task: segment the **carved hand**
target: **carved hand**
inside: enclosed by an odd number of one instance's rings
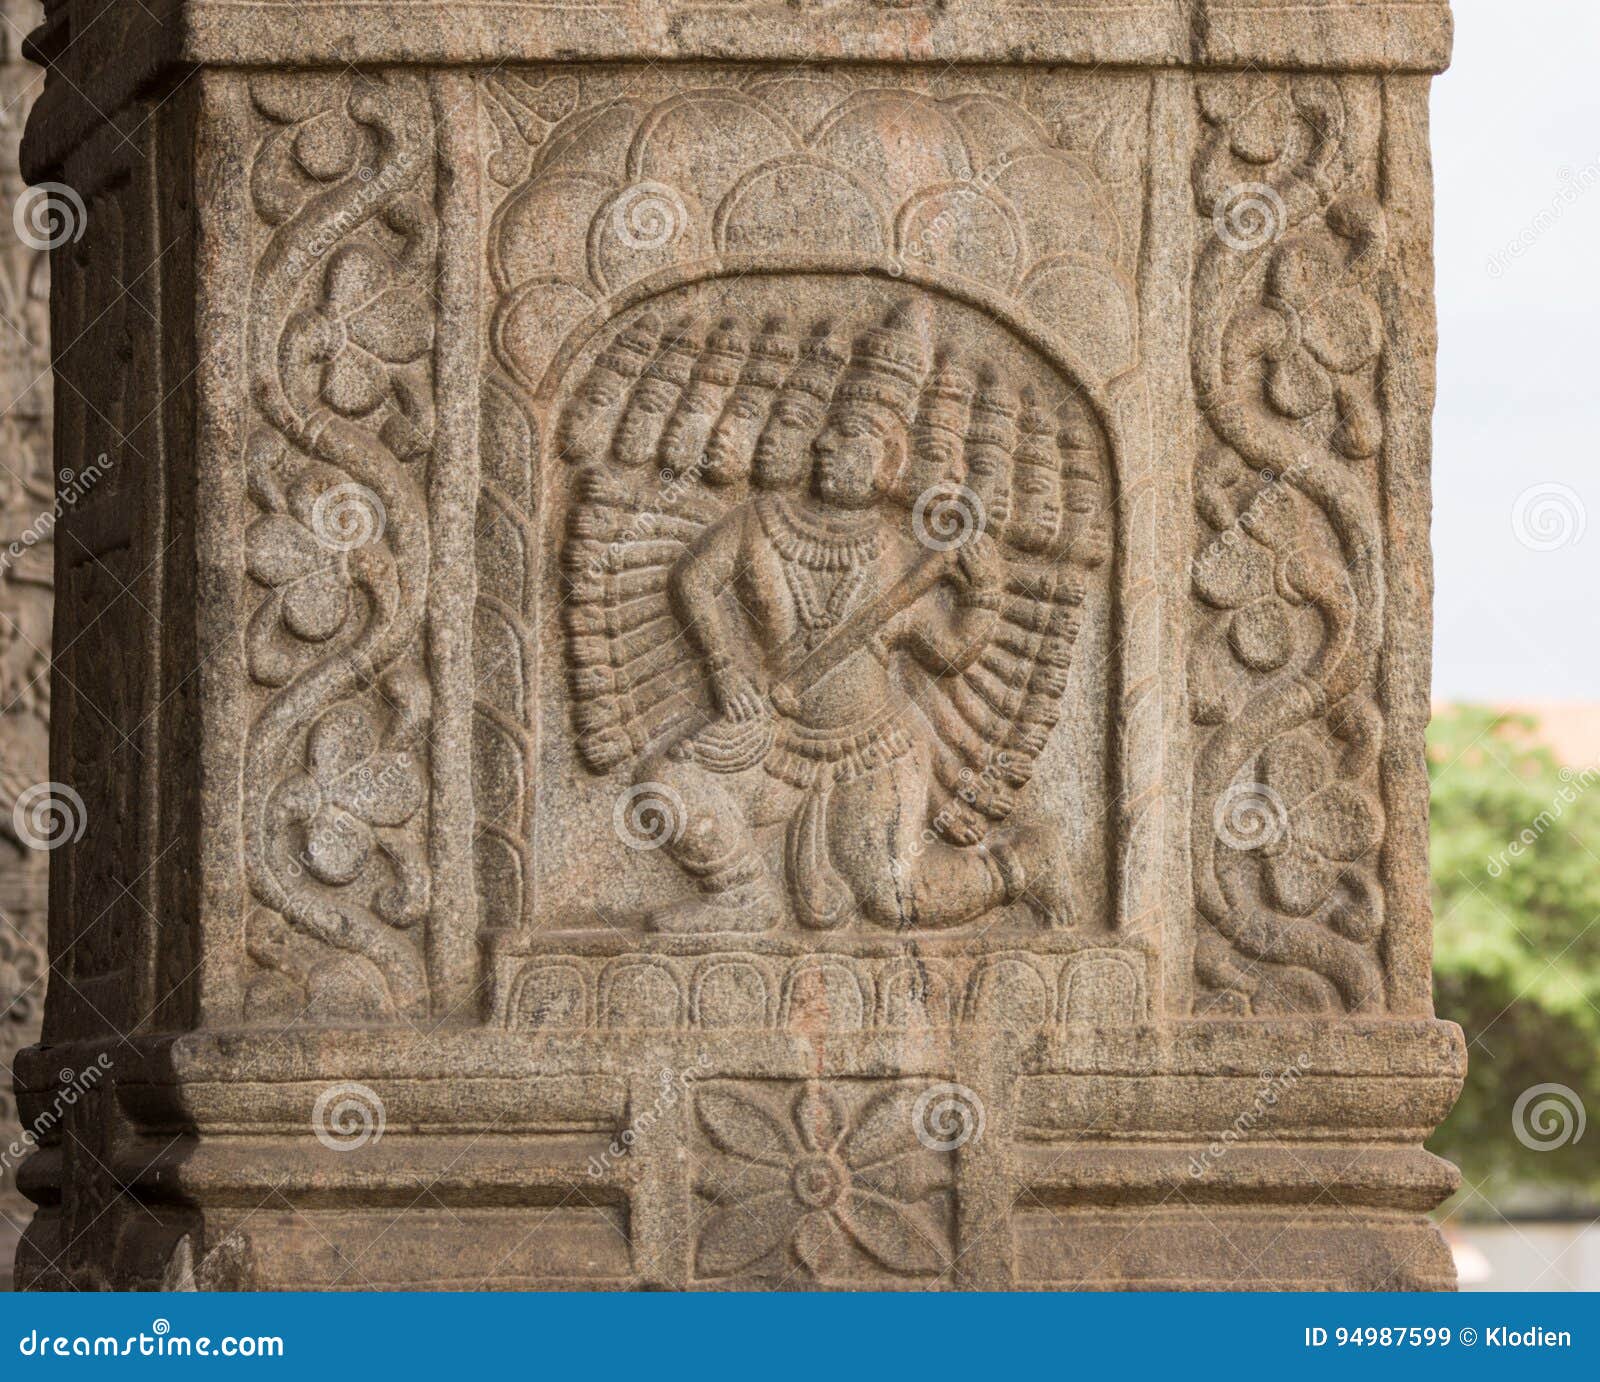
[[[720,711],[730,719],[740,722],[764,717],[767,713],[767,695],[748,671],[735,665],[726,665],[713,670],[711,681],[714,696]]]
[[[986,533],[978,533],[958,550],[952,576],[963,593],[980,594],[998,591],[1002,582],[1002,565],[1001,558],[993,539]]]

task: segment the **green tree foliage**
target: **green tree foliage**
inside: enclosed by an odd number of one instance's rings
[[[1497,1206],[1538,1199],[1592,1203],[1600,1194],[1600,1126],[1549,1150],[1530,1149],[1516,1136],[1513,1120],[1518,1097],[1535,1085],[1560,1084],[1577,1093],[1588,1115],[1600,1115],[1600,765],[1566,766],[1536,740],[1532,717],[1460,705],[1436,716],[1428,734],[1437,1012],[1463,1026],[1469,1045],[1469,1071],[1463,1096],[1429,1146],[1458,1164],[1469,1181]],[[1534,1116],[1537,1100],[1523,1111],[1535,1139],[1558,1140],[1560,1130],[1553,1105],[1542,1122]]]

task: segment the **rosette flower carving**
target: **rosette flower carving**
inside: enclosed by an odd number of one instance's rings
[[[947,1219],[952,1157],[918,1141],[914,1121],[915,1090],[901,1085],[863,1100],[853,1116],[840,1092],[816,1081],[800,1087],[786,1108],[752,1086],[712,1085],[698,1092],[697,1120],[717,1152],[703,1161],[697,1189],[716,1206],[703,1224],[696,1249],[696,1270],[703,1277],[726,1277],[759,1266],[781,1274],[797,1264],[815,1277],[859,1277],[880,1270],[903,1276],[936,1276],[953,1261]]]
[[[1334,204],[1325,224],[1283,246],[1274,256],[1268,274],[1264,309],[1280,318],[1282,334],[1267,350],[1266,391],[1271,404],[1288,418],[1305,419],[1334,404],[1340,422],[1332,441],[1343,453],[1356,458],[1374,453],[1381,438],[1381,424],[1368,375],[1382,348],[1382,321],[1376,304],[1364,288],[1382,255],[1383,213],[1370,198],[1352,198]]]
[[[289,816],[301,823],[305,834],[304,865],[315,879],[338,887],[352,882],[361,874],[377,842],[375,827],[401,827],[417,813],[423,798],[422,784],[409,753],[380,749],[369,715],[353,704],[343,704],[325,713],[310,731],[307,749],[307,770],[284,785]]]
[[[432,347],[432,317],[421,292],[391,284],[390,266],[379,252],[363,244],[343,247],[332,255],[324,276],[321,300],[312,315],[313,357],[321,361],[320,392],[323,401],[345,416],[358,417],[371,413],[390,397],[395,385],[390,368],[419,360]]]
[[[1277,75],[1254,72],[1246,75],[1218,77],[1199,84],[1198,91],[1201,107],[1208,122],[1220,128],[1229,154],[1248,165],[1274,164],[1285,152],[1290,120],[1293,112],[1287,80]]]
[[[1310,916],[1327,900],[1349,865],[1376,850],[1384,832],[1379,808],[1367,791],[1334,775],[1327,752],[1302,733],[1283,737],[1265,748],[1260,757],[1260,779],[1284,810],[1273,837],[1261,846],[1268,892],[1274,904],[1290,916]],[[1342,909],[1338,917],[1346,923],[1340,929],[1365,931],[1375,917],[1363,909]],[[1371,939],[1363,933],[1351,939]]]
[[[348,615],[353,587],[347,552],[328,546],[312,528],[309,501],[295,504],[305,517],[290,513],[265,514],[250,526],[246,538],[246,567],[252,577],[275,593],[275,614],[295,637],[312,643],[328,640],[343,626]]]

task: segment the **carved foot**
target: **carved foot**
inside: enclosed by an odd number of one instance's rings
[[[723,932],[747,933],[768,930],[777,924],[781,916],[781,907],[770,882],[763,880],[758,884],[744,886],[716,894],[694,896],[651,913],[647,919],[647,928],[653,931],[672,934],[705,934]]]
[[[997,847],[997,851],[1006,849],[1021,870],[1024,879],[1019,896],[1049,929],[1068,929],[1076,924],[1076,908],[1071,872],[1064,840],[1056,832],[1035,827],[1024,827],[1013,832],[1009,841]]]

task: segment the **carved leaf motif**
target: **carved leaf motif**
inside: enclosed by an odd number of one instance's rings
[[[852,1167],[869,1167],[918,1147],[913,1116],[915,1093],[897,1088],[882,1093],[861,1112],[845,1146],[845,1154]]]
[[[786,1189],[759,1195],[714,1213],[702,1229],[696,1246],[695,1259],[697,1273],[709,1277],[732,1275],[757,1262],[779,1248],[792,1232],[801,1210]]]
[[[734,1156],[771,1165],[782,1165],[793,1156],[791,1137],[781,1123],[765,1109],[752,1102],[721,1090],[709,1089],[702,1092],[696,1103],[697,1114],[704,1129],[720,1149]]]
[[[857,1166],[853,1174],[857,1184],[890,1200],[905,1204],[912,1204],[948,1187],[951,1179],[950,1155],[919,1147],[876,1163]]]
[[[840,1216],[847,1231],[866,1252],[884,1266],[898,1273],[921,1276],[939,1274],[950,1265],[950,1251],[924,1221],[919,1211],[885,1200],[873,1193],[857,1190],[848,1196]]]
[[[839,1273],[849,1248],[842,1227],[836,1215],[821,1211],[813,1211],[801,1217],[795,1232],[793,1245],[796,1258],[818,1279]]]
[[[247,532],[246,565],[253,578],[280,591],[283,621],[302,640],[318,642],[331,638],[343,624],[349,611],[350,585],[344,554],[328,550],[303,523],[286,515],[271,514],[256,521]]]
[[[796,1096],[793,1110],[795,1123],[805,1147],[812,1152],[831,1152],[837,1145],[845,1130],[844,1114],[835,1095],[823,1085],[806,1084]]]

